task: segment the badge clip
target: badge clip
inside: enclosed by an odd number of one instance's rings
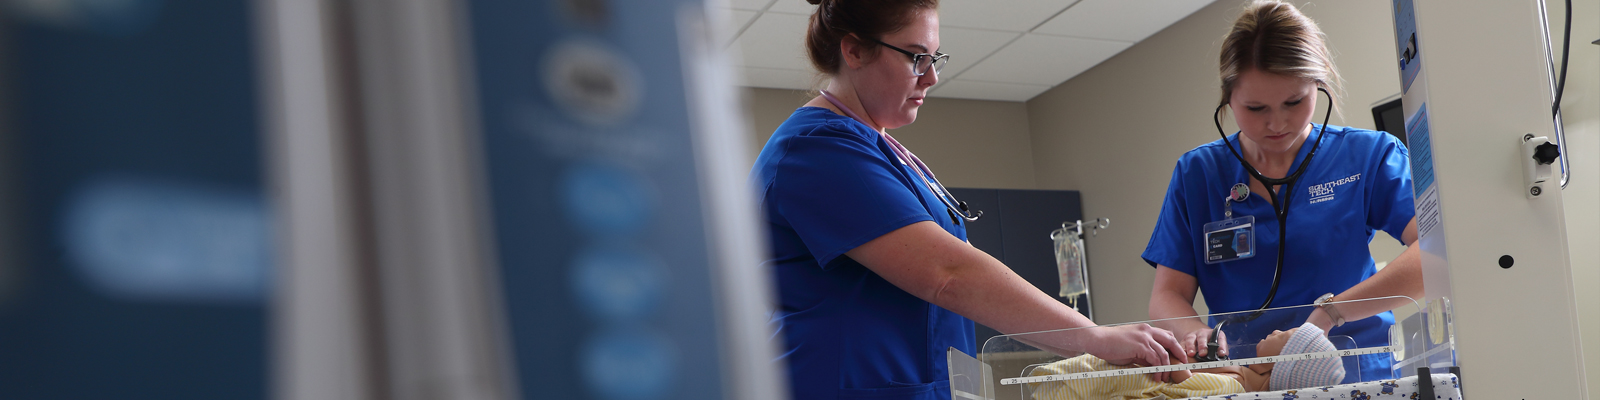
[[[1228,197],[1224,199],[1224,220],[1204,224],[1203,228],[1206,250],[1206,264],[1212,264],[1249,258],[1255,256],[1254,216],[1232,217],[1231,202],[1244,202],[1250,194],[1249,187],[1242,182],[1233,186],[1229,191]]]

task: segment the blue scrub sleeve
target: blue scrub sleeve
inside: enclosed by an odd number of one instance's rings
[[[1181,159],[1174,170],[1156,226],[1142,258],[1153,267],[1163,265],[1191,276],[1197,276],[1195,261],[1197,257],[1193,244],[1197,242],[1191,229],[1190,216],[1188,212],[1187,197],[1185,193],[1184,165]]]
[[[1366,224],[1371,228],[1385,231],[1397,240],[1403,236],[1403,232],[1415,215],[1414,195],[1411,175],[1409,151],[1396,139],[1388,135],[1382,135],[1387,141],[1378,148],[1380,157],[1368,174],[1371,176],[1369,205]]]
[[[865,138],[859,133],[830,122],[807,134],[793,139],[787,153],[779,164],[767,196],[768,205],[790,225],[824,270],[831,268],[834,261],[848,251],[890,232],[916,222],[932,220],[928,212],[898,174],[898,170],[877,146],[878,137]]]

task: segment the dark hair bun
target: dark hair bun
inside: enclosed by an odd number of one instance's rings
[[[876,0],[856,1],[834,0],[806,0],[810,4],[819,5],[810,17],[806,41],[807,52],[813,66],[820,72],[827,75],[836,75],[842,63],[841,42],[844,38],[854,35],[858,40],[866,41],[865,45],[871,45],[870,41],[899,30],[909,24],[912,17],[922,10],[937,10],[939,0]]]

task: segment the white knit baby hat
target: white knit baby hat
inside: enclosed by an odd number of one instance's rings
[[[1336,385],[1342,381],[1346,374],[1341,357],[1302,359],[1277,362],[1270,379],[1270,390],[1274,391]],[[1304,323],[1288,340],[1280,355],[1326,352],[1337,350],[1320,328],[1310,323]]]

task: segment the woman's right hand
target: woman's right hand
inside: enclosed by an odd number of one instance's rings
[[[1198,293],[1198,282],[1195,277],[1163,265],[1158,265],[1150,301],[1149,314],[1158,326],[1168,329],[1176,333],[1185,349],[1185,355],[1197,357],[1208,353],[1206,345],[1212,331],[1211,326],[1206,324],[1193,307]],[[1219,353],[1225,355],[1228,353],[1219,348]]]
[[[1133,364],[1147,366],[1159,366],[1168,365],[1170,359],[1184,359],[1184,349],[1173,334],[1169,331],[1144,324],[1130,324],[1122,326],[1090,328],[1092,336],[1083,347],[1084,351],[1115,365],[1124,365]],[[1168,373],[1162,372],[1151,374],[1151,378],[1160,381],[1167,381]]]
[[[1181,342],[1186,351],[1187,355],[1193,358],[1198,358],[1209,354],[1209,350],[1208,345],[1211,334],[1215,331],[1211,328],[1204,328],[1191,331],[1184,335]],[[1218,333],[1218,353],[1224,356],[1228,355],[1226,333]]]

